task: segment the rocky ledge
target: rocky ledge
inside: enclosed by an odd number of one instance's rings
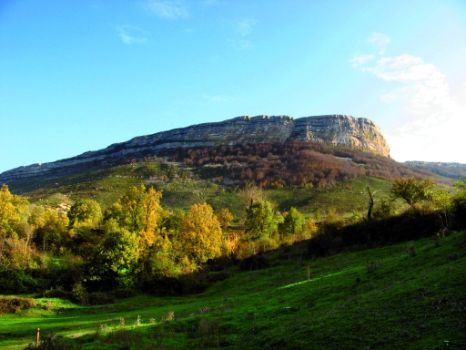
[[[191,126],[134,138],[126,142],[114,144],[102,150],[87,152],[75,157],[48,163],[25,166],[10,170],[0,174],[0,183],[37,176],[57,176],[75,169],[108,164],[118,164],[126,160],[137,159],[153,155],[154,156],[171,149],[182,148],[209,147],[221,145],[228,145],[258,143],[283,143],[289,141],[299,141],[320,142],[335,146],[345,146],[367,152],[389,157],[389,148],[385,139],[379,129],[371,120],[343,115],[325,115],[299,118],[295,119],[288,116],[243,116],[220,122],[199,124]]]

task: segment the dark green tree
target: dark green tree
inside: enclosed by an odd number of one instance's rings
[[[434,185],[432,181],[427,179],[405,178],[401,178],[394,181],[391,191],[393,196],[400,198],[406,201],[409,206],[414,209],[416,204],[422,201],[431,200],[432,190]]]
[[[305,222],[305,218],[303,214],[293,207],[291,207],[289,212],[285,213],[284,217],[284,221],[279,226],[279,230],[281,234],[285,235],[296,234],[300,234],[303,230]]]
[[[261,200],[250,204],[246,211],[245,230],[247,239],[252,240],[256,240],[269,238],[272,234],[277,228],[277,223],[274,216],[274,211],[272,205],[269,201]]]

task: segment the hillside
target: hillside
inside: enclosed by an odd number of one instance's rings
[[[421,171],[425,171],[430,172],[439,176],[455,180],[466,178],[466,164],[457,163],[435,162],[413,161],[409,161],[404,163],[412,167]]]
[[[153,349],[154,345],[164,349],[204,349],[208,348],[245,349],[271,348],[292,349],[464,349],[466,342],[466,295],[464,291],[466,287],[466,259],[463,233],[456,233],[447,237],[437,247],[429,238],[380,248],[344,252],[334,256],[308,260],[302,246],[270,253],[267,258],[272,266],[258,271],[240,271],[236,266],[213,274],[226,279],[216,283],[203,293],[195,296],[171,297],[140,296],[121,300],[109,305],[82,307],[57,298],[37,298],[39,307],[15,314],[0,316],[0,349],[17,349],[33,342],[36,328],[40,327],[43,337],[50,333],[68,336],[66,349]],[[406,247],[416,247],[417,256],[409,255]]]
[[[240,117],[216,123],[206,123],[135,138],[126,142],[114,144],[102,150],[87,152],[75,157],[54,162],[20,167],[0,174],[0,183],[10,183],[16,180],[27,179],[34,181],[45,178],[50,178],[77,173],[87,169],[116,165],[159,155],[166,151],[178,149],[190,149],[202,147],[211,147],[223,145],[239,145],[269,143],[282,143],[296,141],[314,142],[339,146],[343,146],[384,156],[389,156],[389,149],[383,136],[376,125],[368,119],[337,115],[310,117],[294,119],[287,116],[274,116]]]
[[[26,195],[34,202],[55,206],[67,207],[78,198],[95,198],[105,207],[111,204],[125,192],[129,186],[139,184],[152,185],[163,191],[163,204],[171,208],[186,208],[197,202],[206,201],[215,208],[227,207],[238,215],[243,208],[237,193],[247,184],[254,184],[270,192],[277,206],[283,211],[294,205],[308,213],[324,212],[333,207],[343,213],[362,211],[366,203],[365,186],[370,185],[382,198],[388,195],[389,181],[404,176],[426,177],[431,174],[394,161],[388,157],[388,146],[378,128],[369,120],[343,116],[330,116],[299,118],[259,116],[251,118],[241,117],[223,122],[203,124],[136,138],[130,141],[110,146],[104,150],[84,153],[80,156],[55,162],[18,168],[0,174],[0,183],[6,182],[13,192]]]

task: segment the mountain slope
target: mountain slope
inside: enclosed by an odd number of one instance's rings
[[[315,142],[329,144],[335,146],[344,146],[388,157],[389,149],[385,140],[379,129],[372,121],[362,118],[357,119],[349,116],[333,115],[325,116],[308,117],[295,119],[287,116],[274,116],[240,117],[216,123],[206,123],[135,138],[126,142],[114,144],[102,150],[87,152],[75,157],[48,163],[20,167],[0,174],[0,182],[8,183],[14,180],[29,178],[33,180],[39,177],[54,177],[77,172],[84,169],[120,164],[161,154],[166,151],[182,148],[186,149],[224,145],[252,144],[265,143],[283,143],[293,141]]]

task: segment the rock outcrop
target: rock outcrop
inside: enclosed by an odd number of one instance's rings
[[[0,183],[42,175],[55,176],[92,166],[117,164],[132,159],[140,159],[147,156],[156,155],[168,150],[179,148],[210,147],[221,145],[229,145],[255,143],[283,143],[289,141],[304,141],[319,142],[337,146],[345,146],[383,156],[389,157],[389,148],[378,127],[369,119],[340,115],[328,115],[299,118],[295,119],[288,116],[257,116],[253,117],[243,116],[221,122],[200,124],[191,126],[134,138],[126,142],[114,144],[102,150],[87,152],[75,157],[48,163],[20,167],[0,174]]]

